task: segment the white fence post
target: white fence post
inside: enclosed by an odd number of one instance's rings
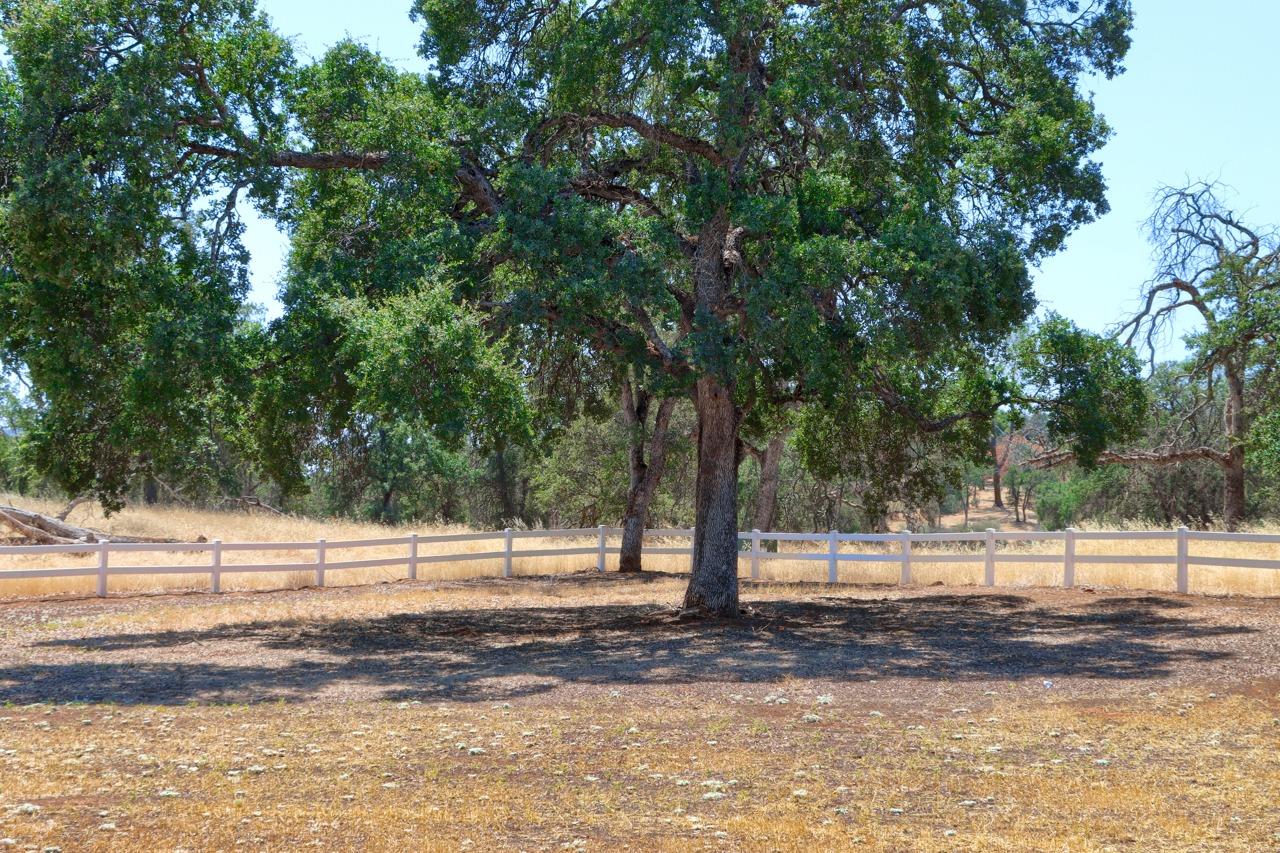
[[[315,585],[322,588],[325,584],[325,539],[317,539],[316,548],[316,552]]]
[[[1064,558],[1064,573],[1063,586],[1068,589],[1076,587],[1076,565],[1075,561],[1076,539],[1076,528],[1068,527],[1065,531]]]
[[[692,527],[689,529],[690,551],[690,573],[693,571],[696,558],[696,549],[695,545],[696,539],[696,527]]]
[[[900,579],[900,585],[910,585],[912,582],[912,572],[911,559],[912,555],[911,532],[905,529],[901,535],[902,559]]]
[[[504,550],[503,577],[508,578],[512,577],[512,565],[513,533],[510,527],[504,529]]]
[[[416,532],[410,534],[408,569],[408,580],[416,580],[418,575],[418,535]]]
[[[1177,592],[1182,593],[1189,593],[1189,588],[1188,535],[1190,530],[1185,526],[1180,526],[1177,531]]]
[[[829,533],[828,583],[835,584],[838,580],[838,569],[839,535],[838,530],[832,529]]]
[[[995,584],[995,529],[989,527],[986,531],[985,546],[986,546],[985,557],[984,585],[992,588]]]
[[[212,543],[211,574],[210,581],[210,589],[212,593],[217,594],[221,592],[222,543],[220,539],[215,539]]]
[[[107,593],[107,585],[109,554],[109,540],[102,540],[99,544],[99,558],[97,578],[97,597],[106,597]]]
[[[758,580],[760,576],[760,536],[761,532],[758,528],[752,530],[750,563],[751,577],[754,580]]]
[[[607,527],[600,524],[599,529],[597,571],[603,573],[606,569],[606,537]]]

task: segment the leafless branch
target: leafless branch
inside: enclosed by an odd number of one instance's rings
[[[1096,458],[1100,464],[1114,464],[1126,466],[1166,466],[1201,460],[1209,461],[1224,467],[1230,464],[1230,459],[1227,453],[1206,446],[1178,449],[1160,449],[1149,451],[1105,451]],[[1077,455],[1069,450],[1055,450],[1034,457],[1027,462],[1028,466],[1040,470],[1063,466],[1076,461]]]

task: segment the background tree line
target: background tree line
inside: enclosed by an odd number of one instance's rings
[[[244,508],[239,498],[252,497],[287,512],[393,523],[457,523],[480,527],[617,525],[624,519],[630,488],[628,473],[629,427],[621,412],[588,411],[562,424],[542,444],[487,451],[474,442],[450,449],[405,424],[372,425],[314,447],[301,490],[286,490],[226,441],[219,453],[139,477],[129,486],[128,501],[216,508]],[[1000,501],[1013,518],[1015,497],[1034,513],[1039,524],[1052,530],[1083,523],[1206,527],[1222,524],[1223,471],[1205,459],[1165,465],[1040,468],[1033,462],[1042,449],[1043,424],[1034,419],[1017,427],[997,426],[990,455],[961,460],[938,458],[925,461],[936,481],[931,488],[903,488],[882,516],[864,498],[876,485],[853,475],[826,477],[807,465],[790,429],[775,439],[776,459],[766,463],[761,454],[749,454],[743,466],[740,524],[741,529],[876,531],[889,524],[921,531],[964,524],[965,506],[992,505],[996,457],[1001,463]],[[1225,446],[1222,396],[1206,404],[1186,382],[1186,363],[1162,363],[1146,381],[1149,413],[1134,447]],[[12,378],[0,401],[0,489],[17,494],[68,497],[58,485],[39,471],[24,440],[36,418],[26,391]],[[694,423],[688,400],[675,405],[666,439],[666,465],[648,509],[650,526],[689,526],[693,520],[691,473]],[[1247,467],[1247,518],[1256,522],[1280,518],[1280,469],[1261,461]],[[776,464],[776,484],[762,483],[762,464]],[[1252,443],[1261,455],[1269,451],[1271,438],[1263,434]],[[771,507],[762,501],[762,490],[776,495]]]

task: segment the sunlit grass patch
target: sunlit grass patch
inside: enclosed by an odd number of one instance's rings
[[[0,709],[0,838],[34,850],[402,850],[837,850],[1260,850],[1275,847],[1280,786],[1280,686],[1266,652],[1275,647],[1274,602],[1142,595],[841,587],[775,581],[743,587],[751,613],[739,623],[687,623],[673,618],[682,577],[579,577],[472,581],[337,590],[6,604],[2,690],[16,702]],[[114,700],[53,705],[49,697]]]
[[[413,531],[423,536],[475,532],[460,526],[420,525],[390,526],[348,521],[162,507],[130,507],[108,519],[92,504],[83,504],[74,511],[70,520],[108,531],[189,541],[220,539],[226,542],[276,542],[311,543],[322,537],[330,542],[406,536]],[[1077,555],[1168,556],[1168,564],[1076,565],[1078,585],[1168,591],[1176,587],[1174,541],[1082,541],[1077,542]],[[97,554],[0,555],[0,598],[93,594],[95,581],[93,577],[5,579],[3,569],[97,566]],[[316,583],[314,570],[236,574],[235,564],[310,563],[317,557],[314,546],[285,551],[224,551],[223,591],[243,591],[303,588]],[[1004,543],[1000,549],[1044,556],[1043,563],[996,564],[996,585],[1017,587],[1060,586],[1064,576],[1062,542]],[[1192,567],[1190,573],[1191,590],[1199,593],[1280,596],[1280,570]],[[332,570],[324,578],[327,586],[365,585],[400,581],[407,577],[407,545],[352,548],[327,547],[326,560],[406,558],[406,565]],[[815,583],[827,581],[828,567],[824,560],[787,560],[787,552],[825,552],[825,534],[816,534],[813,541],[782,543],[778,554],[759,560],[760,580]],[[897,584],[901,572],[899,543],[841,543],[841,553],[880,553],[896,558],[885,562],[842,562],[837,569],[840,583]],[[914,562],[911,573],[915,584],[977,585],[983,582],[983,561]],[[199,573],[171,575],[122,575],[109,578],[111,592],[147,592],[209,589],[209,576]],[[442,581],[501,576],[504,560],[496,558],[420,564],[418,578]],[[513,558],[512,569],[516,576],[564,574],[596,568],[595,554]],[[1192,541],[1191,555],[1280,560],[1280,544]],[[114,555],[113,565],[208,566],[211,554],[154,552]],[[503,550],[502,538],[423,544],[421,554],[466,555]],[[689,571],[690,557],[678,554],[650,554],[644,558],[647,570],[677,574]],[[516,539],[516,548],[593,548],[599,540],[594,536],[552,540]],[[981,555],[980,543],[914,545],[917,556]],[[15,501],[38,511],[57,512],[57,503],[0,495],[0,502]],[[650,546],[686,547],[688,539],[650,539]],[[737,562],[741,578],[751,576],[750,558],[744,553]],[[606,568],[616,569],[617,555],[606,556]],[[611,535],[608,545],[617,546],[619,537]]]
[[[1105,848],[1259,850],[1274,847],[1280,828],[1274,805],[1280,794],[1280,704],[1275,697],[1209,697],[1202,693],[1163,693],[1119,706],[1027,705],[992,696],[985,707],[903,715],[821,702],[798,684],[785,705],[763,701],[783,688],[752,687],[704,709],[631,702],[624,686],[608,698],[563,705],[369,703],[182,707],[38,706],[5,709],[0,781],[0,834],[21,846],[61,846],[64,850],[224,849],[562,849],[619,849],[640,844],[654,850],[719,849],[761,850],[868,849],[1100,850]]]

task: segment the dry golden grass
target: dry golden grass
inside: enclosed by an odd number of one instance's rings
[[[1174,591],[1176,587],[1176,542],[1172,540],[1079,540],[1076,544],[1076,556],[1096,555],[1150,557],[1168,557],[1167,564],[1126,563],[1106,564],[1076,564],[1076,584],[1090,587]],[[996,585],[1007,587],[1038,587],[1062,585],[1064,566],[1062,541],[1001,543],[1000,552],[1045,555],[1044,563],[996,564]],[[1190,591],[1210,595],[1280,596],[1280,570],[1193,566],[1189,567]],[[922,584],[975,585],[983,583],[984,563],[980,561],[948,563],[913,563],[913,581]],[[1189,543],[1189,555],[1280,561],[1280,543],[1226,542],[1193,542]],[[900,564],[895,562],[879,564],[841,564],[839,576],[842,581],[898,583]],[[763,577],[781,580],[825,579],[826,566],[822,563],[788,562],[780,559],[761,572]],[[966,545],[913,546],[913,555],[982,554],[982,543]],[[872,546],[845,547],[843,551],[870,552]],[[1277,527],[1260,527],[1250,532],[1279,533]],[[895,553],[897,546],[891,544],[881,553]],[[821,544],[808,550],[821,550]]]
[[[462,526],[391,526],[337,519],[320,519],[241,512],[225,512],[167,507],[129,507],[108,519],[96,505],[85,504],[73,511],[68,521],[112,533],[171,538],[186,542],[220,539],[225,543],[343,541],[401,537],[415,532],[422,536],[477,532]],[[234,573],[235,564],[308,563],[315,560],[315,548],[295,550],[227,551],[223,554],[222,590],[231,591],[301,588],[315,583],[314,571]],[[3,580],[4,569],[97,566],[96,553],[19,556],[0,555],[0,598],[93,593],[95,581],[92,577]],[[208,575],[112,575],[109,581],[110,592],[147,592],[208,588]],[[419,578],[446,580],[498,576],[502,570],[501,558],[421,565]],[[514,558],[513,572],[520,575],[566,573],[596,566],[595,555]],[[209,565],[209,552],[180,553],[149,552],[112,555],[112,566]],[[327,586],[360,585],[393,581],[406,577],[408,565],[327,571]],[[470,554],[503,550],[502,537],[485,540],[422,544],[419,554]],[[407,557],[407,545],[340,549],[330,545],[326,550],[327,561]],[[591,538],[516,540],[515,549],[596,547],[597,537]],[[0,493],[0,501],[47,513],[58,512],[60,504]],[[653,569],[687,570],[688,559],[652,557]],[[606,564],[616,569],[616,556],[609,556]]]
[[[885,850],[1265,850],[1280,844],[1277,698],[1208,697],[1194,693],[1159,694],[1126,707],[1025,707],[1001,702],[975,713],[875,717],[867,708],[815,705],[811,695],[785,707],[759,706],[756,695],[705,709],[632,705],[622,697],[559,707],[399,703],[187,707],[39,706],[6,709],[0,756],[0,833],[20,849],[90,850],[542,850],[550,849]]]
[[[1080,540],[1076,547],[1076,555],[1167,556],[1168,564],[1125,563],[1109,564],[1076,564],[1076,581],[1080,586],[1165,591],[1176,590],[1176,544],[1175,540]],[[1041,587],[1062,585],[1064,568],[1064,545],[1061,541],[1001,543],[1000,552],[1044,556],[1044,563],[996,563],[996,585],[1007,587]],[[1280,570],[1191,566],[1190,589],[1200,594],[1224,595],[1280,596]],[[786,551],[820,553],[828,548],[820,534],[813,542],[784,542],[780,557],[761,561],[761,579],[785,581],[826,581],[827,565],[822,561],[785,560]],[[977,585],[983,582],[984,560],[956,562],[912,562],[912,580],[918,584]],[[1280,561],[1280,543],[1224,542],[1191,541],[1189,555],[1272,560]],[[893,561],[880,563],[840,563],[838,577],[841,582],[897,584],[902,564]],[[981,557],[985,545],[978,543],[913,544],[913,557],[955,555]],[[900,545],[892,542],[883,544],[842,544],[841,553],[900,554]],[[1260,527],[1250,532],[1279,533],[1277,527]],[[746,573],[750,567],[745,557],[740,563],[740,571]],[[1133,526],[1124,530],[1150,529]]]
[[[322,537],[331,541],[472,532],[462,527],[396,527],[334,519],[284,517],[255,513],[205,511],[166,507],[131,507],[107,519],[94,504],[77,507],[69,520],[113,532],[193,541],[200,537],[231,542],[310,542]],[[1169,565],[1126,564],[1077,566],[1077,582],[1082,585],[1166,591],[1175,589],[1174,545],[1173,541],[1081,541],[1077,554],[1168,555]],[[3,569],[96,565],[96,555],[53,554],[26,557],[0,556],[0,598],[93,593],[94,578],[3,579]],[[225,551],[222,587],[226,591],[298,588],[314,584],[314,571],[234,574],[235,563],[303,563],[315,560],[314,548],[291,551]],[[1250,569],[1191,567],[1191,589],[1198,593],[1280,596],[1280,571]],[[1014,543],[1001,548],[1021,553],[1046,555],[1043,564],[998,564],[997,585],[1018,587],[1053,586],[1062,583],[1062,543]],[[113,592],[143,592],[207,588],[207,575],[112,575],[108,588]],[[915,563],[912,574],[917,583],[981,584],[982,562]],[[447,580],[500,575],[503,561],[497,558],[419,566],[419,578]],[[823,561],[761,560],[761,579],[782,581],[823,581],[828,567]],[[512,571],[518,575],[565,573],[595,567],[594,555],[515,558]],[[1192,542],[1191,554],[1280,560],[1280,544]],[[335,570],[325,576],[328,585],[359,585],[393,581],[406,577],[405,566]],[[839,577],[842,582],[897,583],[900,569],[897,563],[841,563]],[[208,565],[209,553],[143,553],[114,556],[113,566],[127,559],[129,565]],[[503,549],[502,539],[423,544],[421,554],[476,553]],[[373,548],[327,550],[327,560],[388,558],[408,554],[404,545]],[[686,572],[689,558],[677,555],[651,555],[645,559],[648,570]],[[572,540],[517,540],[516,548],[593,547],[596,538]],[[915,554],[981,553],[981,545],[915,546]],[[56,513],[58,503],[0,494],[0,501]],[[841,551],[897,553],[896,542],[881,546],[845,544]],[[825,551],[825,541],[783,544],[782,551]],[[749,560],[740,560],[740,574],[749,574]],[[684,547],[688,540],[674,540],[660,544]],[[606,565],[615,567],[617,557],[610,555]],[[1278,532],[1273,526],[1257,532]]]
[[[1280,843],[1280,686],[1264,652],[1275,648],[1274,603],[1040,591],[990,597],[961,591],[842,589],[836,601],[823,590],[815,611],[732,630],[724,624],[660,626],[635,614],[598,619],[588,612],[614,605],[655,606],[677,600],[681,579],[613,577],[581,583],[576,579],[495,581],[250,595],[3,605],[1,687],[7,696],[88,696],[94,669],[185,685],[166,705],[133,686],[110,683],[112,702],[0,706],[0,836],[18,850],[510,850],[939,851],[1270,850]],[[324,664],[290,701],[196,704],[203,680],[231,665],[245,670],[236,698],[289,667],[312,650]],[[912,625],[912,615],[931,613],[969,624],[1010,670],[987,670],[961,650],[944,659],[936,623]],[[761,652],[732,653],[751,632],[771,633],[777,677],[751,677]],[[815,587],[752,585],[744,596],[757,605],[803,602]],[[383,692],[320,695],[333,666],[355,687],[371,682]],[[522,608],[526,631],[495,634],[484,627]],[[1137,674],[1116,667],[1131,653],[1161,662]],[[1083,634],[1096,643],[1088,661],[1066,654]],[[951,664],[913,672],[929,649]],[[60,673],[58,684],[24,680],[42,668]],[[824,652],[846,662],[837,672],[816,666]],[[623,658],[649,664],[622,675]],[[1042,676],[1062,681],[1053,691],[1041,689]],[[1223,681],[1199,687],[1208,671]]]

